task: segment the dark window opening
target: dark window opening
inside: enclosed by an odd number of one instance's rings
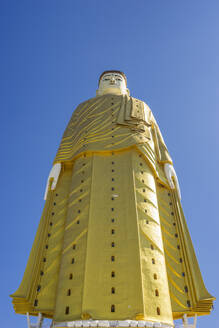
[[[161,308],[157,307],[157,315],[160,315],[161,314],[160,309]]]
[[[115,247],[115,243],[113,241],[111,244],[112,247]]]
[[[111,277],[115,277],[115,272],[113,272],[115,271],[111,272]]]
[[[37,306],[38,305],[38,301],[37,298],[34,302],[34,306]]]
[[[115,288],[113,286],[111,289],[111,293],[114,294],[115,294]]]
[[[115,305],[111,305],[111,312],[115,312]]]
[[[154,274],[153,278],[154,276],[154,280],[157,280],[157,274]]]
[[[67,296],[70,296],[71,294],[71,289],[68,289],[67,294]]]
[[[155,291],[155,296],[157,296],[158,298],[159,294],[159,293],[157,289]]]
[[[156,259],[152,258],[152,264],[155,264],[155,260]]]
[[[111,256],[111,261],[114,262],[115,260],[115,256]]]
[[[68,315],[69,313],[69,306],[67,306],[65,310],[65,314]]]
[[[69,278],[69,280],[72,280],[73,279],[73,275],[74,274],[70,273]]]

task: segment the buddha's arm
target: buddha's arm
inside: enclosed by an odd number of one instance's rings
[[[176,188],[179,198],[181,199],[181,194],[178,179],[175,170],[173,166],[172,160],[170,156],[167,148],[161,133],[157,123],[153,115],[153,113],[151,119],[152,123],[152,127],[154,131],[155,142],[157,153],[159,163],[163,165],[165,174],[171,189],[175,189]]]
[[[57,163],[55,164],[54,164],[49,174],[49,178],[48,176],[46,187],[44,196],[44,200],[48,199],[47,198],[47,196],[49,189],[50,183],[52,180],[51,189],[52,190],[54,190],[56,187],[60,173],[61,169],[61,163]]]

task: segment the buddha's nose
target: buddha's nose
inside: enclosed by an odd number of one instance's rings
[[[110,83],[113,84],[115,84],[115,78],[113,77],[111,77]]]

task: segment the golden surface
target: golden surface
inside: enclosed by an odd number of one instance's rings
[[[73,115],[63,136],[55,161],[62,163],[62,169],[56,190],[49,193],[23,279],[19,289],[12,295],[15,311],[22,314],[29,312],[34,315],[40,312],[56,321],[69,321],[89,318],[107,320],[134,319],[172,323],[173,318],[181,318],[184,313],[188,315],[201,315],[210,313],[213,298],[205,289],[181,206],[176,194],[169,189],[163,170],[163,163],[172,162],[156,122],[149,108],[139,100],[125,96],[106,95],[94,98],[79,105]],[[116,309],[112,313],[112,305]]]

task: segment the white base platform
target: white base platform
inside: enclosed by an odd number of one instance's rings
[[[125,320],[112,320],[114,321],[106,320],[82,320],[80,321],[64,322],[54,323],[52,327],[50,328],[67,327],[79,327],[77,328],[86,327],[115,327],[131,327],[160,328],[172,328],[175,326],[171,325],[162,323],[145,321]]]
[[[101,328],[114,327],[119,327],[126,328],[131,327],[160,328],[196,328],[197,320],[197,315],[195,315],[193,324],[188,324],[188,319],[186,315],[184,315],[183,320],[183,325],[176,325],[176,326],[159,322],[155,322],[131,320],[111,320],[113,321],[107,320],[83,320],[63,322],[53,322],[50,327],[43,325],[43,318],[41,313],[39,313],[38,319],[35,324],[31,323],[30,320],[29,313],[27,313],[27,318],[28,328],[57,328],[61,327],[68,328],[72,327],[76,328],[80,328],[84,327],[86,328],[93,327],[93,328],[97,327]]]

